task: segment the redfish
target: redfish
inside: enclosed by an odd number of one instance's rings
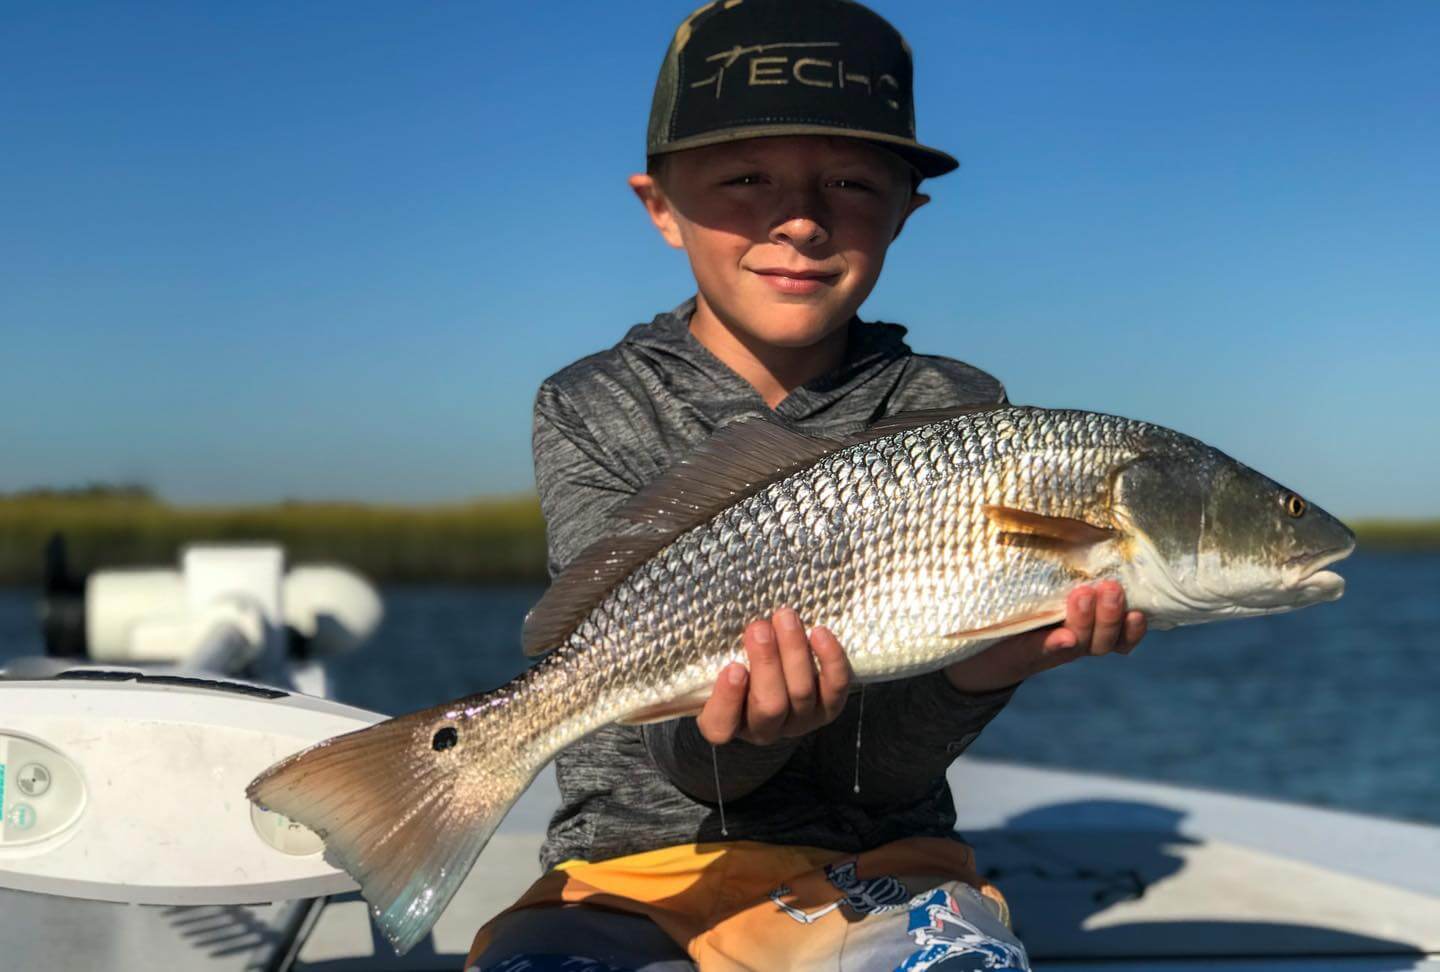
[[[860,683],[915,676],[975,654],[998,640],[1064,619],[1066,594],[1078,584],[1114,577],[1155,628],[1274,613],[1339,598],[1345,582],[1325,567],[1351,553],[1355,537],[1343,524],[1294,492],[1193,438],[1147,423],[1089,412],[1004,405],[887,418],[848,442],[812,437],[760,418],[733,423],[615,511],[617,531],[588,548],[556,579],[525,621],[522,638],[526,653],[546,656],[500,689],[451,702],[320,743],[271,767],[249,786],[250,799],[309,827],[324,838],[329,858],[356,878],[382,930],[402,953],[426,934],[512,804],[556,751],[610,722],[637,724],[696,714],[725,665],[743,659],[744,626],[784,605],[836,634]]]

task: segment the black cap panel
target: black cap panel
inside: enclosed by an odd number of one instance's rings
[[[658,78],[647,140],[647,154],[651,155],[748,136],[726,133],[761,130],[768,135],[825,133],[871,139],[899,152],[926,176],[942,174],[959,165],[950,155],[920,145],[915,139],[912,61],[904,39],[887,21],[861,5],[843,0],[729,0],[699,9],[677,31]]]

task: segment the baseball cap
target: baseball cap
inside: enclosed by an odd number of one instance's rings
[[[696,9],[678,28],[665,55],[656,84],[647,133],[647,157],[729,141],[767,136],[813,134],[851,137],[871,142],[900,155],[925,178],[946,174],[960,165],[952,156],[916,141],[913,95],[913,64],[910,48],[898,31],[879,15],[852,0],[718,0]]]

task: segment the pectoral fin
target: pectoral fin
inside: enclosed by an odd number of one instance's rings
[[[982,511],[1004,534],[1022,537],[1035,538],[1039,541],[1070,547],[1094,545],[1114,539],[1118,534],[1112,529],[1099,527],[1082,520],[1067,517],[1051,516],[999,505],[985,505]]]

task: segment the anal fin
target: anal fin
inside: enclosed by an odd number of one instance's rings
[[[949,633],[946,637],[957,641],[1001,639],[1063,621],[1065,617],[1065,607],[1043,610],[1003,620],[987,626]]]
[[[616,720],[621,725],[643,725],[698,714],[713,693],[709,685],[684,695],[645,707]]]

